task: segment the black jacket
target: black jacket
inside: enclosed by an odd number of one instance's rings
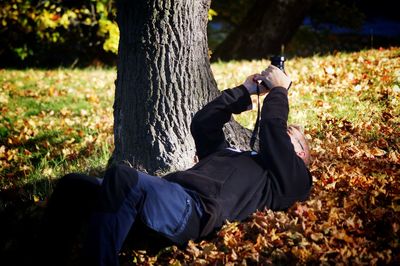
[[[202,231],[201,236],[205,236],[223,224],[225,220],[243,220],[256,210],[267,208],[274,210],[283,210],[289,208],[295,201],[305,200],[308,196],[312,183],[312,178],[305,164],[296,154],[287,132],[287,121],[289,109],[286,89],[277,87],[272,89],[264,101],[261,116],[259,138],[260,151],[256,155],[248,151],[242,152],[229,149],[222,130],[225,123],[230,120],[232,113],[238,114],[246,110],[251,103],[250,95],[244,86],[240,86],[233,89],[227,89],[218,97],[206,105],[194,116],[191,127],[191,131],[195,141],[198,156],[200,160],[195,166],[187,170],[170,174],[165,177],[169,181],[175,182],[186,188],[197,192],[203,203],[208,219]]]

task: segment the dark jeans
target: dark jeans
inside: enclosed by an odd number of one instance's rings
[[[124,165],[120,165],[107,170],[101,186],[96,178],[79,175],[69,175],[61,179],[60,183],[55,190],[49,204],[49,224],[57,222],[53,230],[57,228],[64,237],[70,239],[75,232],[79,231],[78,227],[89,220],[86,240],[84,246],[83,265],[119,265],[118,254],[129,232],[137,217],[148,227],[174,242],[181,245],[191,239],[195,239],[199,236],[201,228],[200,222],[203,212],[200,201],[195,193],[187,190],[175,183],[169,182],[161,178],[152,176],[139,172],[134,169]],[[54,244],[61,241],[53,239]],[[70,216],[65,221],[63,216]],[[72,244],[67,241],[64,246]],[[56,251],[55,256],[61,257]],[[80,187],[75,182],[81,182]]]

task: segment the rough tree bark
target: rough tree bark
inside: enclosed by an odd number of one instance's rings
[[[210,0],[119,0],[117,4],[117,17],[120,30],[120,38],[114,110],[114,132],[115,148],[112,162],[128,161],[133,167],[155,174],[184,169],[192,165],[195,153],[194,142],[190,134],[190,123],[194,113],[198,110],[208,101],[218,95],[217,87],[210,68],[206,30],[207,22],[207,14],[210,4]],[[235,137],[234,143],[243,145],[247,142],[248,132],[234,124],[228,128],[228,134]]]
[[[257,0],[252,8],[251,8],[242,22],[217,48],[212,55],[212,61],[221,60],[244,59],[256,59],[267,58],[271,55],[280,52],[281,44],[287,44],[301,24],[307,12],[315,0],[305,0],[301,1],[295,0]]]

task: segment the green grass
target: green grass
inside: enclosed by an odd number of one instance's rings
[[[42,191],[33,186],[33,190],[42,195],[46,194],[52,180],[57,178],[68,172],[75,171],[89,173],[98,172],[105,167],[113,149],[112,132],[112,110],[114,87],[114,82],[116,75],[116,69],[78,69],[38,70],[33,69],[25,70],[0,70],[0,101],[1,105],[0,126],[0,168],[1,172],[0,185],[3,190],[32,183],[36,184],[47,180],[49,185]]]
[[[289,92],[289,99],[291,107],[289,122],[304,125],[308,130],[321,124],[321,116],[331,115],[340,120],[346,119],[353,123],[358,123],[379,120],[381,115],[389,106],[399,113],[398,93],[393,92],[392,88],[399,83],[398,65],[399,61],[399,49],[394,49],[389,52],[382,52],[364,51],[357,53],[340,53],[334,56],[316,56],[308,58],[296,58],[289,60],[286,64],[286,69],[293,82],[293,86]],[[248,62],[231,62],[226,64],[218,63],[212,66],[220,88],[231,87],[244,81],[247,74],[258,72],[269,64],[264,61],[252,61]],[[237,115],[237,120],[248,128],[252,128],[254,123],[256,109],[254,105],[253,112]],[[227,73],[236,73],[231,75],[231,79],[222,79],[223,75],[230,75]],[[387,99],[385,99],[385,89],[389,90]],[[235,74],[241,70],[241,74]],[[371,63],[365,64],[366,60]],[[383,77],[387,78],[382,82]]]
[[[317,262],[351,264],[368,264],[374,259],[376,264],[389,264],[394,261],[389,254],[398,254],[399,211],[400,137],[400,48],[394,48],[302,58],[293,58],[287,61],[286,69],[294,84],[289,92],[290,110],[289,123],[302,124],[311,143],[313,162],[309,167],[315,183],[308,201],[296,204],[286,212],[267,212],[257,215],[242,223],[227,223],[213,240],[192,244],[192,248],[181,250],[175,247],[161,256],[166,258],[168,262],[178,264],[181,257],[187,263],[198,258],[205,260],[208,264],[220,264],[235,258],[235,263],[248,262],[259,256],[261,261],[281,262],[284,257],[290,262],[305,264]],[[112,110],[116,69],[91,69],[27,70],[0,70],[0,191],[8,190],[25,198],[37,200],[46,198],[51,190],[55,180],[68,172],[80,172],[96,176],[104,170],[113,150],[113,115]],[[211,65],[219,89],[231,88],[242,83],[248,75],[259,72],[270,64],[267,60],[252,61],[220,62]],[[234,116],[245,128],[253,128],[258,109]],[[147,254],[128,250],[132,255],[132,261],[147,261],[150,266],[157,258]],[[384,224],[387,230],[381,233],[376,226]],[[0,209],[5,206],[1,200]]]
[[[115,68],[104,69],[88,68],[89,69],[23,70],[0,70],[0,102],[1,106],[0,125],[0,186],[4,189],[42,180],[53,180],[68,172],[75,171],[90,173],[90,169],[104,169],[113,149],[113,117],[112,110],[116,72]],[[399,125],[399,93],[394,88],[400,84],[399,49],[388,49],[383,51],[372,50],[355,53],[338,53],[334,55],[289,59],[286,63],[286,69],[294,84],[288,93],[291,108],[289,123],[299,124],[304,126],[311,139],[326,139],[326,131],[339,127],[344,123],[350,123],[354,128],[360,129],[369,123],[373,125],[358,138],[372,142],[386,137],[382,127],[382,114],[386,112],[392,116],[391,124]],[[242,83],[248,75],[259,72],[270,64],[268,60],[218,62],[211,65],[219,89],[231,88]],[[233,117],[246,128],[253,129],[256,116],[256,106],[253,110]]]

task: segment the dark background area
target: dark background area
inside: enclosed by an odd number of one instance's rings
[[[110,37],[109,33],[99,34],[102,22],[115,23],[116,19],[115,0],[103,0],[95,1],[87,0],[77,1],[73,0],[65,1],[36,0],[30,1],[11,0],[0,2],[0,64],[0,68],[20,68],[35,67],[46,68],[61,67],[116,66],[117,51],[108,51],[104,49],[103,45]],[[377,1],[367,0],[315,0],[313,6],[296,32],[285,45],[285,55],[289,57],[298,56],[311,56],[315,54],[327,54],[339,51],[354,51],[373,48],[396,46],[400,46],[400,17],[394,1],[386,0]],[[240,23],[257,0],[212,0],[210,7],[218,13],[209,23],[208,32],[210,52],[214,52],[218,46]],[[72,9],[78,15],[66,28],[60,24],[56,27],[43,28],[38,18],[44,11],[53,14],[48,20],[58,23],[61,16]],[[61,38],[56,41],[52,40],[54,34],[58,34]],[[103,7],[99,8],[97,3],[102,3]],[[89,17],[91,23],[86,23]],[[86,9],[89,13],[81,12]]]
[[[337,51],[357,51],[363,49],[396,46],[400,45],[400,17],[393,1],[385,0],[381,1],[345,0],[334,1],[326,0],[318,0],[305,17],[302,24],[289,43],[286,44],[285,51],[285,55],[290,56],[309,56],[315,54],[320,54],[333,53]],[[253,3],[257,0],[238,1],[227,0],[225,4],[213,0],[211,8],[215,8],[218,14],[209,24],[209,39],[210,49],[214,50],[221,42],[235,27],[249,7],[249,4]],[[225,6],[233,5],[237,2],[244,2],[240,7],[232,7],[230,11],[226,11]],[[229,18],[226,17],[228,12],[235,14]]]

